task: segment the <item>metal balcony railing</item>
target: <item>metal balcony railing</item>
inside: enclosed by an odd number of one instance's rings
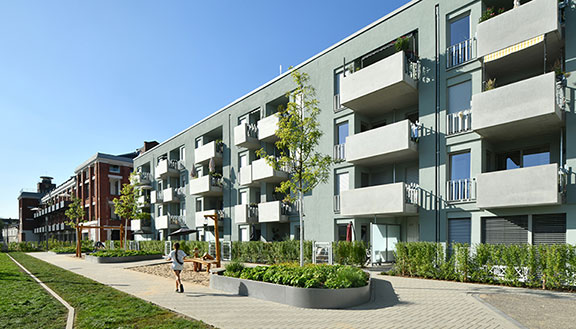
[[[344,161],[346,160],[345,151],[345,144],[336,144],[338,145],[334,145],[334,155],[333,153],[334,160],[339,160]]]
[[[471,110],[465,110],[455,113],[451,113],[447,115],[447,135],[450,135],[465,132],[471,130],[471,121],[472,117],[471,114]]]
[[[420,191],[419,184],[415,183],[408,183],[405,185],[406,193],[406,203],[411,204],[418,205],[420,200],[419,199]]]
[[[340,213],[341,210],[340,205],[340,195],[334,195],[333,202],[333,207],[334,213]]]
[[[258,205],[256,204],[252,204],[248,206],[248,218],[258,218]]]
[[[181,197],[185,197],[186,193],[186,186],[183,186],[176,189],[176,194],[177,196],[183,198]]]
[[[159,190],[161,191],[156,191],[156,200],[157,202],[161,202],[165,199],[164,198],[163,190]]]
[[[169,222],[172,224],[179,225],[185,225],[184,220],[184,216],[182,215],[168,215]]]
[[[223,183],[223,181],[222,177],[216,177],[211,175],[210,178],[210,185],[214,187],[222,187]]]
[[[416,81],[418,81],[420,76],[420,61],[414,56],[410,57],[407,53],[404,57],[404,69],[406,74]]]
[[[556,81],[556,102],[559,107],[563,110],[565,110],[566,104],[566,95],[565,97],[566,89],[566,78],[562,77],[564,78],[560,81]]]
[[[422,124],[418,123],[414,123],[410,122],[410,137],[412,141],[417,142],[422,135],[423,131]]]
[[[451,180],[447,181],[447,201],[468,201],[474,199],[473,192],[474,187],[475,189],[475,180],[473,179],[467,178],[465,179]]]
[[[248,123],[247,125],[246,123],[246,130],[247,136],[255,138],[258,138],[258,129],[257,124],[252,123]]]
[[[446,67],[449,68],[468,62],[474,58],[473,51],[473,47],[474,39],[472,38],[467,40],[466,40],[459,43],[451,46],[447,48],[446,52],[446,56],[447,60]]]

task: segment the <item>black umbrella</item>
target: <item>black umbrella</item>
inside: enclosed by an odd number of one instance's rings
[[[175,231],[168,235],[172,236],[181,235],[185,235],[197,232],[197,230],[195,229],[183,228],[181,228]]]

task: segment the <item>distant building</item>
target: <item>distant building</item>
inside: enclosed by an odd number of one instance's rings
[[[4,223],[0,232],[0,241],[3,243],[19,242],[18,241],[19,222],[18,219],[6,218],[0,218],[0,221]]]
[[[74,195],[81,199],[84,206],[86,225],[109,226],[117,226],[124,223],[114,212],[113,200],[119,196],[123,184],[129,183],[129,177],[132,170],[133,158],[158,144],[157,142],[145,142],[143,147],[131,153],[116,155],[97,153],[76,168],[73,176],[58,186],[52,183],[52,177],[42,177],[42,182],[38,184],[37,192],[21,192],[19,197],[20,213],[19,236],[21,241],[44,241],[48,239],[54,239],[62,241],[76,241],[75,229],[65,223],[69,221],[65,214]],[[119,229],[85,229],[82,233],[82,239],[98,241],[117,240],[121,237]],[[131,235],[128,222],[126,231]]]

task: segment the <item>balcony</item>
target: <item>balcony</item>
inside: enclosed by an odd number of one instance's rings
[[[533,0],[514,9],[510,10],[503,13],[478,24],[477,29],[477,36],[478,56],[481,57],[548,33],[560,31],[560,26],[558,12],[558,1],[544,0]]]
[[[252,124],[242,123],[234,128],[234,141],[236,146],[251,149],[256,149],[260,148],[260,143],[258,139],[258,128],[257,124]]]
[[[341,80],[341,87],[340,100],[342,105],[366,116],[375,116],[392,111],[394,109],[404,108],[418,104],[417,72],[414,68],[414,63],[409,62],[403,52],[399,52],[395,54],[345,77]]]
[[[258,131],[258,137],[260,141],[267,142],[274,142],[279,139],[276,135],[276,131],[278,128],[279,117],[275,114],[269,116],[258,121],[257,125]]]
[[[140,208],[145,208],[150,206],[150,197],[143,195],[141,196],[139,196],[137,200],[138,206]]]
[[[190,188],[190,194],[197,196],[215,196],[222,195],[222,178],[215,178],[210,175],[206,175],[195,179],[191,179],[189,184]]]
[[[219,221],[222,221],[224,215],[222,210],[206,210],[204,211],[200,211],[195,213],[195,226],[197,227],[210,226],[214,226],[214,220],[211,218],[207,218],[203,216],[207,215],[213,215],[217,213],[219,217]]]
[[[172,160],[164,159],[159,161],[157,166],[156,167],[155,174],[156,178],[162,178],[165,176],[179,176],[178,164],[178,160]]]
[[[138,172],[134,174],[133,179],[133,183],[137,185],[147,185],[151,184],[152,178],[151,174],[148,172]]]
[[[563,87],[556,82],[555,73],[553,72],[473,95],[472,100],[472,129],[484,137],[496,139],[511,139],[531,135],[535,136],[558,129],[563,123],[564,91]]]
[[[251,165],[252,171],[252,181],[256,183],[262,182],[273,183],[278,183],[288,179],[288,173],[284,171],[278,170],[273,169],[266,161],[266,159],[258,159],[260,160],[253,161]]]
[[[152,204],[162,203],[163,201],[163,191],[153,191],[155,190],[151,191],[150,199]]]
[[[164,189],[163,192],[163,202],[166,203],[178,203],[181,201],[180,200],[177,193],[177,188],[167,187],[169,188]]]
[[[236,224],[258,223],[258,206],[254,204],[253,205],[247,204],[242,204],[234,206],[234,212],[235,216],[234,220]]]
[[[183,218],[182,216],[168,215],[162,215],[164,216],[159,216],[155,218],[155,226],[156,230],[161,230],[171,228],[169,229],[174,230],[180,228]],[[170,223],[170,227],[168,226]]]
[[[258,206],[258,221],[261,223],[287,222],[289,221],[289,215],[291,211],[291,206],[281,201],[271,201],[273,202],[259,203]]]
[[[151,227],[151,220],[149,219],[140,219],[138,220],[131,220],[130,225],[131,230],[134,231],[150,231]]]
[[[346,161],[358,165],[371,165],[405,161],[418,158],[418,145],[416,141],[420,134],[420,129],[408,120],[398,122],[351,136],[346,137]]]
[[[259,183],[253,181],[252,172],[252,165],[246,165],[248,166],[241,167],[239,171],[239,181],[240,185],[245,186],[257,186],[258,184]]]
[[[213,141],[195,149],[195,164],[208,164],[211,159],[214,158],[215,164],[219,166],[222,162],[223,148],[223,144],[220,142]]]
[[[486,173],[480,174],[477,178],[477,206],[482,209],[536,206],[559,205],[562,200],[562,192],[564,189],[565,175],[559,173],[558,163],[545,165]]]
[[[415,184],[407,184],[402,182],[400,183],[388,184],[354,189],[341,192],[340,199],[340,213],[344,216],[353,216],[357,217],[370,216],[409,216],[418,214],[419,192],[419,187]]]

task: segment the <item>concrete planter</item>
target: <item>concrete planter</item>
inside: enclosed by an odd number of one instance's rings
[[[214,275],[210,275],[210,288],[236,294],[289,305],[297,307],[308,308],[337,309],[347,308],[363,304],[369,302],[371,297],[370,292],[371,280],[367,286],[357,288],[335,289],[300,288],[257,281]]]
[[[130,262],[147,260],[151,260],[158,259],[162,258],[162,255],[140,255],[136,256],[118,257],[99,257],[88,255],[86,255],[85,259],[90,262],[95,263],[117,263]]]

